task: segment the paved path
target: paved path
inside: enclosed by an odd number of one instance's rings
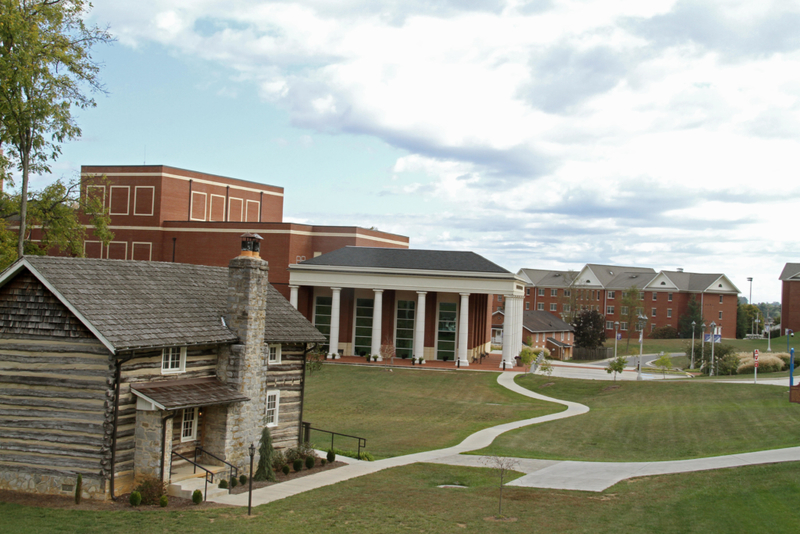
[[[339,456],[338,460],[348,462],[346,466],[262,488],[253,491],[253,506],[260,505],[308,491],[386,469],[420,462],[483,467],[490,466],[488,457],[461,454],[487,447],[498,436],[508,431],[531,425],[570,417],[588,412],[590,408],[581,404],[548,397],[523,388],[513,381],[518,372],[503,372],[498,377],[499,384],[521,395],[563,405],[566,409],[557,413],[504,424],[482,430],[469,436],[456,446],[370,462],[359,461]],[[800,447],[700,459],[660,462],[589,462],[519,459],[517,470],[526,474],[508,485],[571,490],[601,491],[626,478],[779,462],[800,461]],[[210,499],[217,502],[240,506],[247,506],[248,493],[224,495]]]

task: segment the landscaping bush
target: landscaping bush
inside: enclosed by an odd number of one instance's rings
[[[328,462],[331,463],[335,461],[336,454],[332,448],[327,451],[327,453],[326,457]]]
[[[129,497],[129,502],[133,507],[137,507],[141,504],[142,500],[142,495],[137,491],[132,491]]]
[[[705,343],[705,350],[703,354],[703,346],[701,341],[695,341],[694,360],[695,358],[695,369],[699,369],[703,374],[708,375],[710,374],[712,350],[711,349],[711,343]],[[715,344],[714,351],[715,367],[716,365],[715,375],[719,375],[721,362],[725,361],[725,357],[732,354],[736,354],[735,348],[727,344]],[[686,345],[686,355],[690,357],[691,353],[691,342]],[[731,360],[731,365],[734,363]]]
[[[199,505],[203,500],[203,496],[202,492],[198,489],[193,492],[192,496],[192,500],[194,504]]]
[[[679,333],[677,329],[672,326],[666,325],[664,326],[655,328],[647,335],[651,339],[674,339],[679,338]]]
[[[290,471],[290,468],[288,464],[284,464],[281,469],[284,475],[288,475]]]
[[[78,474],[77,479],[75,490],[75,502],[76,504],[80,504],[82,496],[82,474]]]
[[[140,483],[134,488],[141,496],[141,503],[145,505],[155,505],[159,503],[161,496],[166,495],[166,483],[155,477],[144,477],[140,479]]]
[[[162,495],[159,501],[160,508],[161,507],[167,507],[168,505],[168,496],[166,495]]]
[[[218,485],[219,488],[222,489],[228,489],[228,481],[225,479],[221,479]]]
[[[239,478],[239,482],[241,485],[245,485],[247,483],[247,479],[248,480],[246,475],[242,474]]]
[[[788,367],[781,355],[768,353],[759,356],[759,373],[768,373],[781,371]],[[737,355],[739,360],[739,365],[737,369],[737,374],[754,374],[755,367],[754,363],[753,354],[749,353],[740,353]]]
[[[321,458],[323,459],[320,459],[320,466],[323,467],[326,465],[327,461],[325,458]]]
[[[774,355],[780,358],[784,363],[784,370],[790,370],[791,356],[789,353],[774,353]],[[796,355],[794,363],[794,369],[796,369],[800,366],[798,361],[800,358]]]
[[[315,463],[316,458],[313,456],[307,456],[305,460],[305,465],[307,469],[312,469],[315,465],[316,461]]]
[[[260,441],[259,452],[259,459],[257,468],[253,478],[258,481],[275,481],[275,474],[273,466],[275,459],[275,451],[272,442],[271,434],[268,427],[264,427]]]
[[[231,477],[229,483],[231,489],[235,488],[238,484],[238,479],[237,481],[236,477]]]
[[[296,458],[293,462],[293,468],[295,472],[299,472],[302,470],[303,466],[303,462],[302,458]]]
[[[728,354],[716,362],[717,370],[717,375],[733,375],[738,373],[738,368],[740,365],[740,360],[736,354]]]
[[[368,461],[374,461],[374,457],[370,453],[366,451],[362,451],[361,453],[357,453],[358,458],[359,460]]]
[[[287,460],[286,462],[285,456],[282,450],[275,450],[273,456],[273,472],[283,471],[283,467],[287,465]],[[258,479],[254,477],[254,480],[258,480]]]

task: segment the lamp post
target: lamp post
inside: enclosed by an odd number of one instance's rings
[[[773,319],[770,317],[766,319],[765,324],[766,327],[768,332],[768,347],[767,352],[771,352],[771,327],[773,323]]]
[[[251,515],[252,497],[252,492],[253,470],[253,466],[255,451],[255,446],[252,442],[249,448],[250,462],[249,490],[248,501],[248,515]]]
[[[690,368],[694,370],[694,350],[695,334],[695,330],[696,322],[694,321],[693,320],[691,324],[692,328],[692,342],[691,355],[691,359]]]
[[[752,285],[753,277],[747,277],[747,281],[749,282],[750,286],[750,290],[748,304],[752,306]],[[753,327],[753,323],[751,323],[751,334],[753,334]]]
[[[638,317],[639,329],[639,334],[640,350],[638,359],[637,370],[637,380],[639,381],[643,380],[642,375],[642,364],[643,342],[643,330],[646,323],[647,319],[644,315],[640,314]]]
[[[701,325],[701,360],[704,364],[705,360],[704,348],[705,340],[705,334],[706,324],[703,322]],[[702,365],[701,363],[701,367],[702,369]]]
[[[793,337],[793,330],[789,329],[785,329],[785,334],[787,338],[787,353],[791,352],[790,351],[789,342],[789,338],[792,337]]]
[[[618,335],[619,321],[615,321],[614,324],[615,337],[614,356],[615,360],[617,357],[617,345]]]
[[[711,344],[711,363],[710,376],[714,376],[714,368],[715,360],[714,362],[715,338],[715,333],[716,323],[712,321],[710,325],[711,329],[711,338],[710,336]]]

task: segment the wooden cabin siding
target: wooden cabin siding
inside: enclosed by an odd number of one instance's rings
[[[110,470],[110,457],[113,410],[113,362],[111,353],[97,340],[63,336],[55,334],[48,339],[18,339],[0,339],[0,488],[55,494],[61,494],[63,488],[73,484],[78,473],[82,474],[87,491],[91,496],[102,497],[106,490],[105,480]],[[70,321],[60,323],[68,329]],[[1,292],[0,299],[9,293]],[[9,299],[4,301],[8,310]]]
[[[278,426],[271,428],[274,448],[298,447],[300,437],[300,423],[302,416],[301,409],[303,392],[304,366],[304,344],[282,344],[281,364],[269,364],[267,368],[267,391],[278,389],[280,393]]]

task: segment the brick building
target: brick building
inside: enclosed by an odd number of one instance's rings
[[[779,278],[782,283],[781,314],[781,327],[785,336],[786,329],[796,332],[800,331],[800,263],[787,263],[784,268]]]
[[[215,266],[227,266],[229,259],[238,253],[236,237],[247,232],[262,235],[262,257],[269,262],[271,282],[285,297],[289,298],[287,266],[349,245],[361,246],[409,248],[408,237],[350,226],[323,226],[283,222],[284,188],[161,165],[137,166],[82,166],[82,179],[105,176],[107,183],[95,185],[84,184],[81,194],[98,196],[110,210],[111,226],[115,238],[107,247],[90,235],[85,244],[86,257],[93,258],[147,260]]]
[[[604,315],[606,323],[606,336],[613,339],[615,324],[619,320],[622,333],[636,326],[627,324],[626,319],[627,312],[621,304],[623,293],[634,287],[639,290],[641,312],[649,319],[645,334],[659,327],[671,326],[677,329],[680,316],[686,314],[691,297],[697,298],[706,325],[715,322],[717,326],[717,334],[730,338],[735,337],[739,289],[722,273],[690,273],[682,271],[656,271],[650,268],[588,264],[579,271],[553,271],[533,269],[521,269],[518,274],[526,280],[524,310],[545,311],[568,321],[577,310],[595,310]],[[494,296],[493,311],[503,306],[502,297]]]

